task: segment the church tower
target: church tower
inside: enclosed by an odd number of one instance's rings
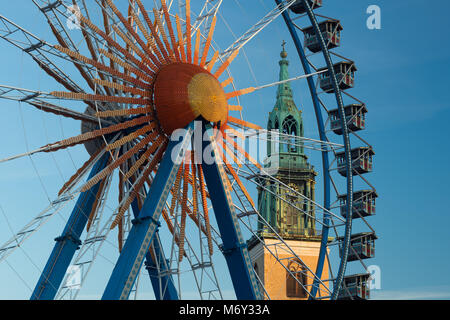
[[[259,222],[259,236],[264,240],[266,247],[257,241],[249,241],[250,255],[255,269],[271,299],[282,300],[296,300],[307,299],[313,280],[312,274],[308,270],[316,271],[320,245],[321,237],[316,231],[314,206],[296,193],[297,192],[314,201],[315,197],[315,178],[317,174],[305,155],[302,139],[304,132],[302,113],[295,105],[292,88],[288,81],[278,86],[275,106],[269,114],[267,129],[273,132],[268,140],[268,155],[265,167],[272,174],[283,183],[271,183],[262,177],[260,182],[265,187],[258,189],[258,210],[267,223]],[[287,54],[284,41],[281,56],[279,81],[289,80]],[[276,234],[280,235],[300,259],[300,261],[282,244],[277,239]],[[328,266],[326,262],[323,271],[323,279],[328,279]],[[287,272],[286,268],[295,274],[301,285]],[[283,262],[284,268],[279,261]]]

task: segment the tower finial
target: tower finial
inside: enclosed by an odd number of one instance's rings
[[[286,44],[287,44],[285,40],[283,40],[282,45],[283,50],[280,55],[282,57],[280,58],[286,59],[287,57],[287,53],[285,49]]]

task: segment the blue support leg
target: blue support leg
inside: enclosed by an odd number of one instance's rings
[[[167,267],[169,264],[165,258],[163,250],[160,246],[159,232],[157,231],[152,243],[154,255],[147,252],[144,264],[148,272],[152,285],[156,299],[157,300],[178,300],[179,298],[175,285]],[[132,204],[132,208],[135,218],[138,218],[140,212],[136,199]]]
[[[85,227],[99,188],[99,183],[93,187],[80,195],[69,219],[61,236],[55,239],[56,243],[53,250],[31,297],[31,300],[53,300],[60,286],[65,274],[76,251],[81,243],[79,238]],[[90,179],[106,167],[109,158],[109,154],[105,154],[94,166],[89,176]]]
[[[180,136],[183,142],[174,141],[170,141],[162,159],[157,173],[153,181],[138,218],[133,221],[133,225],[126,242],[113,271],[102,298],[104,300],[128,299],[131,290],[134,284],[136,277],[142,266],[143,261],[149,249],[159,224],[159,219],[164,206],[187,148],[191,140],[193,129],[193,124],[190,124]]]
[[[151,280],[156,300],[178,300],[179,298],[177,291],[172,278],[167,267],[169,265],[169,261],[166,260],[164,254],[160,245],[160,241],[158,232],[156,232],[155,236],[152,243],[154,252],[154,256],[151,255],[150,252],[147,253],[145,265]]]
[[[233,205],[230,192],[225,184],[226,176],[215,143],[211,141],[213,133],[209,125],[203,124],[203,133],[207,129],[209,140],[203,142],[203,154],[211,152],[214,157],[214,161],[208,161],[208,159],[203,159],[202,167],[219,229],[222,238],[223,244],[222,250],[226,260],[236,294],[237,299],[242,300],[259,300],[263,298],[259,289],[259,287],[250,259],[247,245],[243,238],[235,211]]]

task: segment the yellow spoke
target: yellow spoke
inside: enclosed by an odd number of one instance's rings
[[[193,64],[198,64],[199,55],[200,43],[200,37],[201,35],[200,30],[197,30],[196,39],[195,48],[194,53]]]
[[[139,129],[120,139],[113,143],[108,145],[106,149],[108,151],[110,151],[118,148],[126,143],[136,139],[140,136],[154,129],[156,125],[154,123],[150,123],[152,124],[147,125],[142,128]]]
[[[231,77],[227,79],[221,83],[221,85],[224,89],[226,87],[234,81],[235,80]]]
[[[184,45],[185,47],[184,38],[182,32],[181,24],[180,19],[178,15],[176,15],[176,21],[178,36],[178,43],[181,55],[182,62],[187,62],[187,60]]]
[[[239,105],[228,105],[229,111],[242,111],[243,107]]]
[[[235,50],[231,56],[224,62],[214,74],[215,77],[218,78],[221,76],[224,71],[228,68],[231,63],[236,57],[239,52],[239,50]]]
[[[147,11],[140,0],[135,0],[138,5],[149,28],[150,28],[152,35],[155,40],[158,47],[160,51],[163,55],[165,59],[166,63],[170,63],[170,59],[168,54],[164,47],[163,43],[162,43],[156,30],[155,26],[152,22],[147,12]]]
[[[175,37],[174,31],[171,20],[165,0],[161,0],[161,4],[163,9],[164,14],[166,23],[168,28],[173,50],[174,50],[177,61],[181,61],[180,54],[177,45]]]
[[[99,79],[94,79],[95,83],[101,86],[112,88],[121,91],[131,93],[134,95],[138,95],[139,96],[148,98],[152,98],[152,92],[149,90],[142,90],[131,87],[113,82],[111,82]]]
[[[211,72],[219,56],[219,51],[216,51],[213,56],[209,63],[208,63],[206,67],[209,72]]]
[[[187,62],[190,63],[192,62],[192,58],[191,39],[191,9],[190,0],[186,0],[186,31],[187,51]]]
[[[156,22],[158,27],[161,34],[161,36],[166,47],[166,49],[173,61],[175,60],[175,55],[173,51],[172,52],[170,44],[169,42],[163,25],[160,17],[160,13],[155,9],[157,8],[153,8],[153,11]]]
[[[214,32],[216,24],[216,16],[214,16],[212,21],[207,39],[203,50],[201,62],[200,61],[200,66],[204,67],[206,63],[206,61],[211,44],[212,39]]]
[[[226,96],[227,100],[228,100],[235,97],[244,95],[250,93],[254,92],[255,90],[255,88],[251,87],[248,88],[239,90],[228,93],[226,93]]]

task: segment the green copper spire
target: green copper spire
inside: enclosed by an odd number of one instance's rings
[[[283,81],[289,79],[289,74],[288,70],[289,62],[287,59],[287,53],[285,50],[286,41],[283,41],[283,50],[280,54],[282,60],[278,62],[280,66],[279,81]],[[278,87],[277,94],[277,100],[292,100],[292,104],[293,102],[293,95],[291,86],[289,82],[288,83],[284,83],[279,85]],[[282,103],[279,105],[281,106],[284,104]]]
[[[302,139],[304,133],[302,113],[295,104],[292,87],[289,81],[278,85],[275,106],[270,114],[267,127],[270,135],[268,141],[268,157],[265,166],[273,171],[274,176],[286,185],[314,201],[315,197],[315,178],[317,174],[309,163],[304,151]],[[275,182],[263,179],[261,183],[265,188],[258,188],[258,208],[260,213],[273,229],[287,239],[297,240],[320,241],[321,237],[316,235],[314,215],[315,215],[314,207],[311,202],[305,203],[302,198],[295,195],[289,190]],[[283,41],[281,53],[279,80],[283,81],[289,79],[289,66],[288,55],[285,48],[286,42]],[[259,222],[259,229],[263,237],[269,238],[273,237],[272,229]],[[278,131],[280,135],[272,139],[271,136],[276,134],[271,131]],[[291,204],[297,204],[295,209]]]
[[[283,134],[292,135],[293,137],[289,139],[291,144],[279,144],[277,150],[269,142],[268,149],[269,157],[279,154],[279,163],[281,166],[298,167],[303,167],[307,166],[304,150],[300,140],[294,137],[303,137],[304,131],[303,127],[302,112],[296,106],[294,101],[293,92],[290,82],[279,84],[277,91],[276,102],[273,111],[269,113],[268,130],[278,130]],[[286,42],[283,40],[282,49],[280,54],[281,58],[279,62],[280,69],[279,76],[279,81],[289,80],[289,60],[287,60],[288,55],[285,48]]]

